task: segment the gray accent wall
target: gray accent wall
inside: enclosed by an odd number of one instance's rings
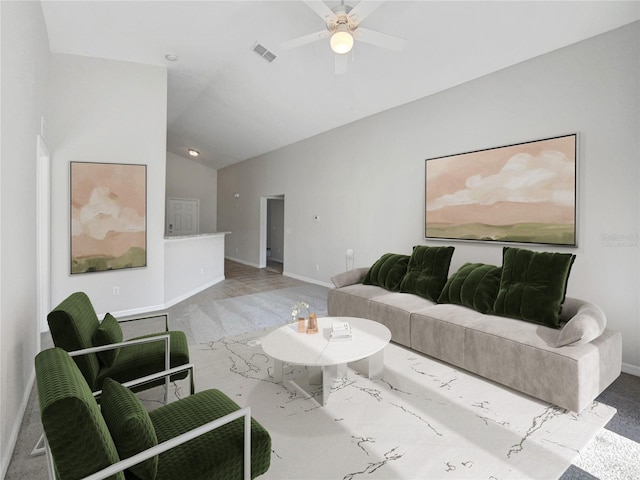
[[[501,264],[502,244],[424,241],[424,159],[578,132],[578,247],[530,246],[535,250],[569,252],[577,254],[568,287],[568,295],[596,302],[606,311],[609,327],[622,331],[624,370],[640,376],[640,258],[639,253],[640,195],[639,141],[640,121],[640,22],[630,25],[550,53],[425,98],[361,120],[264,155],[218,171],[218,229],[234,232],[226,238],[226,251],[250,265],[259,263],[259,198],[282,192],[286,197],[284,253],[285,274],[326,285],[332,275],[345,270],[345,251],[351,247],[355,253],[355,266],[369,266],[384,252],[410,253],[414,244],[455,245],[451,273],[468,261]],[[233,202],[233,192],[240,192],[240,201]]]
[[[167,152],[166,173],[166,198],[186,198],[199,200],[200,212],[199,224],[201,233],[209,233],[216,232],[217,222],[217,170],[190,159]]]

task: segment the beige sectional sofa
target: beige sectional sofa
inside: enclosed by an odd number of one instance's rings
[[[328,313],[332,316],[351,316],[371,319],[387,326],[392,334],[392,341],[568,410],[579,412],[591,404],[596,397],[619,376],[621,369],[621,333],[605,328],[606,318],[601,309],[592,303],[568,297],[564,301],[560,314],[561,328],[556,328],[504,316],[480,312],[465,306],[434,301],[415,294],[389,290],[381,286],[362,283],[370,268],[360,268],[337,275],[332,279],[336,287],[328,292]]]

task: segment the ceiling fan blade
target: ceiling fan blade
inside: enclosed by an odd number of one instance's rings
[[[360,41],[396,51],[401,51],[404,47],[406,43],[406,40],[401,38],[379,32],[358,27],[354,32],[354,36]]]
[[[303,0],[306,5],[311,9],[319,16],[328,24],[336,17],[335,13],[322,1],[314,0]]]
[[[379,7],[384,1],[365,1],[361,0],[348,14],[348,17],[355,21],[356,25],[360,24],[363,20]]]
[[[346,73],[348,65],[348,60],[349,54],[335,54],[335,74],[338,75]]]
[[[295,38],[284,42],[279,45],[283,49],[290,49],[294,48],[314,42],[320,40],[328,38],[330,35],[330,31],[326,30],[321,31]]]

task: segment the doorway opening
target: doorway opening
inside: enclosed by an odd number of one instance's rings
[[[261,198],[260,244],[260,253],[259,262],[260,268],[266,268],[271,271],[282,274],[284,267],[284,195],[275,195]]]

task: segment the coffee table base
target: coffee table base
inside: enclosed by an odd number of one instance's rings
[[[310,385],[322,385],[322,401],[321,405],[326,405],[330,393],[337,381],[347,376],[347,364],[338,364],[336,365],[326,365],[321,367],[315,366],[306,366],[308,383]],[[359,361],[353,363],[359,366],[361,365],[365,368],[362,373],[372,380],[377,380],[382,379],[384,370],[384,350],[380,350],[372,355]],[[278,383],[283,383],[284,379],[283,370],[284,362],[274,359],[274,381]],[[298,384],[292,381],[296,387],[303,391],[312,398],[315,396]]]

